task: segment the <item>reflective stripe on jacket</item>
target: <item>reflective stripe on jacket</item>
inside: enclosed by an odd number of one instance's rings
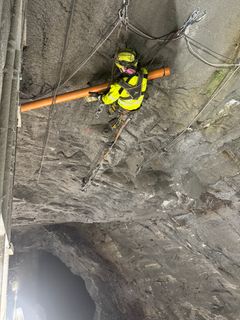
[[[131,96],[131,90],[130,88],[129,92],[121,85],[121,81],[115,83],[111,85],[110,90],[106,94],[102,96],[102,100],[104,104],[108,105],[117,102],[120,107],[127,110],[135,110],[141,107],[142,102],[144,98],[144,94],[147,88],[147,82],[148,82],[147,78],[148,72],[146,68],[141,68],[140,73],[142,75],[142,79],[140,94],[138,98],[134,100]],[[133,76],[128,77],[130,76],[123,77],[122,81],[123,81],[127,84],[133,87],[133,88],[137,86],[139,81],[139,75],[135,75]]]

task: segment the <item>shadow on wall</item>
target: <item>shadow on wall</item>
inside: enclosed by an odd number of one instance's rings
[[[18,294],[17,307],[22,307],[25,316],[24,320],[92,320],[95,312],[95,305],[88,293],[84,282],[80,277],[76,276],[57,258],[50,254],[43,251],[36,251],[22,255],[22,261],[18,276],[19,278],[20,288]]]
[[[178,28],[176,8],[175,0],[148,0],[144,6],[142,0],[137,0],[131,3],[129,10],[129,15],[131,22],[143,31],[155,37],[159,37],[175,30]],[[142,64],[148,65],[154,57],[154,64],[160,66],[164,64],[169,66],[173,65],[177,52],[177,43],[166,45],[159,41],[145,39],[129,31],[129,34],[126,45],[134,49],[139,53]]]

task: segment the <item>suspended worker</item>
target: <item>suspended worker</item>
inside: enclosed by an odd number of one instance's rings
[[[148,77],[148,72],[146,68],[139,68],[137,55],[135,51],[129,49],[125,49],[125,50],[118,53],[115,60],[115,64],[119,70],[121,74],[118,80],[111,85],[109,91],[106,93],[101,94],[97,93],[93,93],[92,95],[98,98],[103,104],[107,105],[111,105],[109,110],[113,112],[119,107],[120,110],[127,112],[136,110],[140,108],[142,104],[147,87]]]

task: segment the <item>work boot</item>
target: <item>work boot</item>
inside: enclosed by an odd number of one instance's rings
[[[118,118],[114,118],[109,121],[109,123],[112,129],[115,129],[120,126],[121,122],[121,120],[119,116]]]

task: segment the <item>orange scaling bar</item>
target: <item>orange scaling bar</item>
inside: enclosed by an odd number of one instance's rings
[[[81,89],[69,92],[62,94],[56,96],[55,100],[51,97],[38,100],[26,103],[21,105],[21,112],[26,112],[32,110],[50,106],[53,104],[57,104],[71,101],[86,97],[90,95],[90,92],[101,92],[109,88],[110,83],[104,83],[99,85],[91,87]],[[157,69],[150,72],[149,72],[148,76],[148,80],[154,80],[162,77],[169,76],[171,72],[169,67],[165,67],[163,68]]]

